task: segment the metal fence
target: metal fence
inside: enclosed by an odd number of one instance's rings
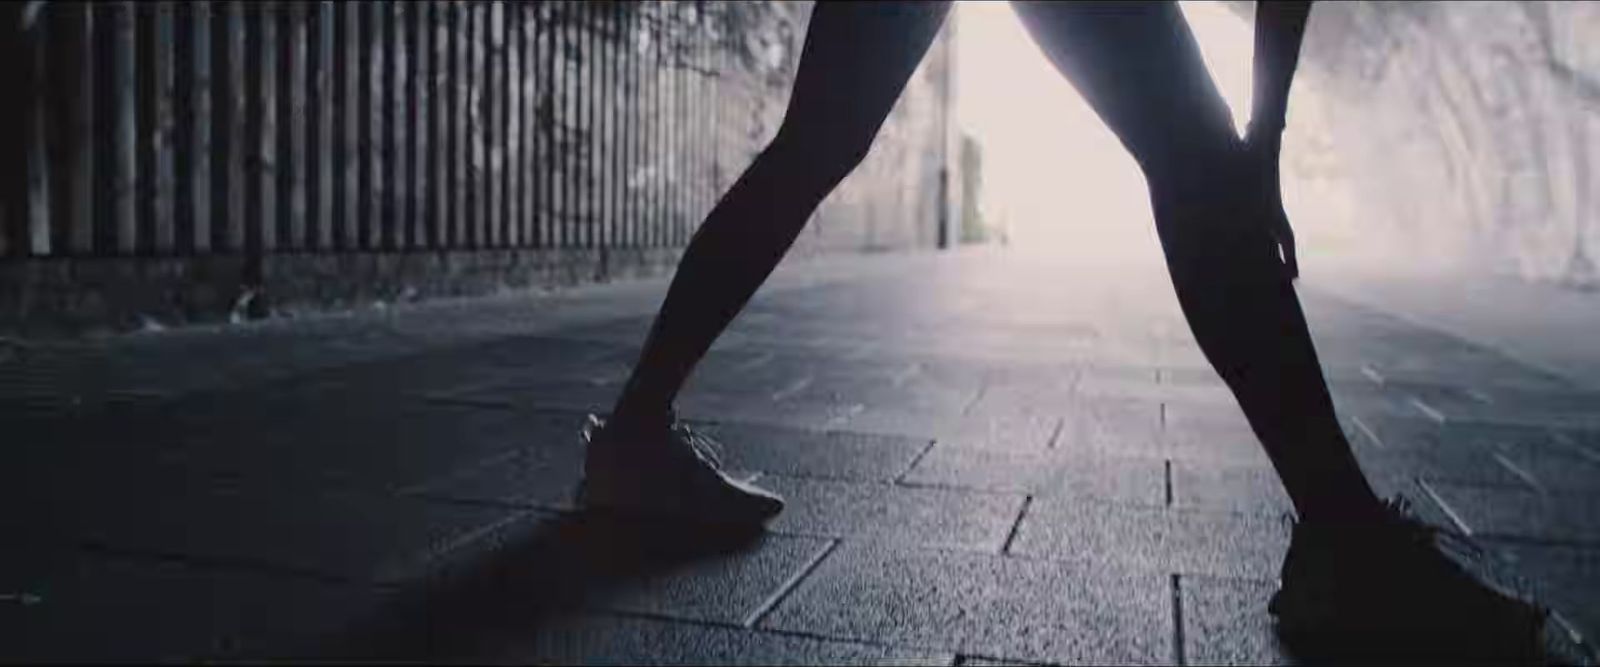
[[[45,3],[23,35],[23,150],[24,203],[0,230],[0,257],[145,256],[501,248],[663,247],[681,245],[728,179],[728,147],[723,125],[738,122],[730,71],[730,4],[694,2],[149,2]]]

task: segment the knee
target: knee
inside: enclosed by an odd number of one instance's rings
[[[1224,275],[1251,276],[1272,266],[1276,256],[1276,244],[1271,231],[1271,200],[1241,154],[1212,153],[1187,156],[1175,161],[1172,169],[1147,175],[1153,215],[1165,255],[1176,279],[1183,283],[1181,274],[1198,273],[1216,278]]]

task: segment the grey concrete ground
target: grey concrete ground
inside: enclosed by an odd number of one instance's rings
[[[516,294],[234,327],[160,332],[68,345],[0,345],[0,412],[7,455],[0,575],[0,657],[9,660],[372,657],[521,662],[813,663],[1282,663],[1265,610],[1288,533],[1286,499],[1231,400],[1192,344],[1157,264],[1087,257],[1047,259],[983,250],[950,254],[821,259],[787,264],[714,351],[680,404],[684,416],[723,436],[732,465],[787,496],[790,505],[765,534],[738,541],[576,517],[569,502],[582,456],[576,434],[585,411],[606,409],[634,356],[665,281],[623,283],[545,295]],[[1405,495],[1427,519],[1472,533],[1528,577],[1572,633],[1600,635],[1600,400],[1570,381],[1457,337],[1323,291],[1311,278],[1301,289],[1345,423],[1364,467],[1385,492]]]

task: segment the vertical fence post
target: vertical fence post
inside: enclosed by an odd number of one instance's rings
[[[608,193],[610,192],[609,161],[611,122],[609,110],[612,100],[608,84],[609,65],[612,48],[608,34],[607,4],[597,2],[589,11],[589,27],[593,48],[589,56],[592,71],[588,94],[593,100],[591,155],[591,196],[593,212],[594,244],[597,248],[606,248],[610,242],[609,227]]]
[[[486,29],[483,41],[485,52],[482,70],[482,114],[485,151],[484,158],[487,197],[486,210],[489,247],[500,247],[504,239],[503,201],[504,195],[503,168],[506,143],[502,98],[504,94],[504,3],[496,0],[484,6]]]
[[[503,82],[506,91],[503,96],[506,133],[506,149],[504,166],[505,180],[505,204],[506,246],[515,248],[521,247],[523,238],[522,221],[523,170],[520,165],[523,152],[524,132],[521,111],[523,102],[520,40],[523,6],[519,3],[506,5],[503,45],[506,72]]]
[[[645,0],[644,8],[648,10],[650,35],[649,58],[647,65],[649,88],[646,93],[648,109],[648,141],[646,152],[649,168],[649,178],[646,193],[648,205],[647,234],[651,247],[663,247],[667,245],[666,226],[668,215],[665,184],[667,176],[665,143],[667,123],[664,101],[666,88],[664,84],[666,27],[665,22],[665,3],[661,0]]]
[[[126,255],[136,252],[138,235],[137,196],[139,183],[137,157],[137,74],[139,63],[136,49],[134,7],[132,2],[116,2],[105,6],[109,20],[106,50],[107,97],[110,122],[108,130],[109,150],[105,153],[111,160],[106,198],[110,205],[107,234],[112,242],[107,248],[114,247],[117,253]]]
[[[216,154],[213,164],[219,167],[214,189],[213,228],[221,238],[214,238],[213,244],[231,253],[243,250],[245,235],[244,202],[245,99],[243,5],[237,1],[214,6],[215,28],[212,32],[213,58],[214,108],[217,112],[213,143]]]
[[[138,6],[138,52],[141,65],[139,72],[140,122],[139,135],[144,141],[139,157],[139,171],[143,178],[139,207],[140,227],[140,249],[163,255],[173,253],[175,240],[174,215],[173,95],[174,91],[173,8],[171,1],[161,0]]]
[[[407,247],[410,224],[410,191],[407,142],[409,131],[408,114],[406,110],[408,84],[407,70],[411,58],[407,48],[407,14],[410,2],[393,2],[388,5],[384,14],[386,33],[383,49],[385,54],[384,101],[384,156],[387,172],[385,180],[388,185],[385,201],[386,216],[383,249],[391,251]]]
[[[469,214],[472,201],[468,171],[470,162],[469,103],[471,88],[469,79],[469,42],[472,34],[470,9],[464,2],[452,1],[451,6],[453,20],[450,31],[453,55],[450,82],[454,100],[451,107],[452,185],[453,221],[452,248],[467,248],[470,243],[471,219]]]
[[[184,252],[205,253],[211,250],[214,224],[212,202],[213,198],[212,163],[213,146],[212,81],[212,4],[184,2],[180,6],[181,21],[176,42],[178,57],[178,126],[177,159],[179,212],[177,218],[179,250]]]
[[[535,31],[538,14],[538,6],[517,5],[521,9],[517,26],[520,64],[518,85],[521,153],[519,161],[520,181],[521,238],[523,248],[536,246],[536,185],[537,181],[535,139],[537,131],[535,113],[537,101],[537,71]]]
[[[598,46],[592,7],[587,3],[575,4],[579,44],[577,59],[579,70],[579,85],[577,91],[580,103],[580,114],[578,118],[582,143],[578,150],[580,160],[578,202],[581,247],[593,248],[597,245],[596,184],[595,168],[597,164],[596,99],[595,88],[597,68],[593,59]]]
[[[559,36],[557,10],[559,6],[555,0],[550,0],[535,7],[540,20],[536,27],[538,71],[540,75],[538,85],[540,102],[537,106],[538,173],[537,208],[539,213],[538,236],[541,249],[556,245],[557,211],[554,204],[556,195],[556,127],[555,120],[558,108],[559,93],[555,49]]]
[[[387,3],[381,0],[371,0],[361,4],[366,31],[363,47],[363,102],[365,167],[362,171],[364,178],[364,208],[362,219],[365,229],[363,248],[370,250],[380,249],[385,240],[392,217],[387,196],[385,142],[385,119],[388,114],[384,85],[386,77],[384,50],[387,32]]]
[[[430,50],[429,117],[431,128],[429,145],[432,155],[429,165],[431,174],[431,213],[429,227],[431,248],[441,249],[448,248],[451,214],[451,195],[450,166],[453,162],[452,145],[450,141],[450,102],[453,98],[449,87],[451,68],[450,47],[452,37],[449,31],[450,7],[446,3],[430,0],[428,4],[431,10],[428,18],[430,38]]]
[[[429,150],[433,143],[429,141],[429,105],[435,97],[432,88],[432,30],[429,25],[429,19],[434,13],[434,5],[428,1],[411,4],[410,38],[405,47],[410,53],[411,70],[406,79],[405,104],[410,140],[406,145],[411,151],[411,186],[407,189],[411,199],[411,248],[428,248],[427,228],[432,218],[429,202],[432,185]]]
[[[280,128],[279,144],[278,189],[285,202],[279,208],[278,231],[280,245],[297,250],[306,247],[306,226],[308,211],[306,203],[307,55],[307,6],[303,0],[292,0],[282,9],[279,51],[287,75],[279,97],[278,115],[285,127]]]
[[[337,5],[327,0],[320,0],[315,3],[315,27],[310,44],[312,71],[309,103],[311,119],[309,149],[312,154],[308,183],[308,194],[313,220],[308,220],[308,227],[315,230],[315,248],[328,251],[334,247],[334,165],[333,156],[335,143],[334,122],[334,105],[336,85],[334,58]]]
[[[575,48],[574,34],[573,5],[566,0],[558,0],[559,17],[557,42],[554,47],[558,58],[559,86],[556,92],[557,105],[555,150],[558,169],[556,212],[558,228],[557,247],[569,248],[574,246],[575,215],[573,176],[574,172],[576,96],[575,65],[570,55]]]
[[[476,249],[486,248],[489,244],[488,205],[489,194],[487,128],[489,121],[487,110],[487,96],[484,90],[486,79],[488,7],[480,2],[469,4],[471,32],[469,43],[470,64],[468,74],[471,151],[469,165],[472,226],[472,247]]]
[[[55,21],[40,20],[28,29],[21,25],[24,7],[15,6],[0,14],[11,23],[0,29],[10,42],[4,46],[10,62],[0,63],[9,76],[7,82],[21,86],[17,93],[26,96],[25,101],[12,107],[21,113],[7,116],[8,126],[0,129],[7,133],[6,154],[0,156],[6,167],[0,174],[5,179],[4,228],[0,230],[0,255],[48,255],[61,253],[60,232],[50,223],[63,209],[60,195],[66,188],[66,180],[60,177],[59,159],[52,155],[52,146],[60,146],[62,120],[51,113],[50,104],[65,83],[51,76],[51,70],[60,67],[57,44],[70,41],[71,25],[57,26]]]
[[[98,208],[96,199],[97,113],[96,85],[98,61],[95,37],[98,11],[93,5],[73,3],[53,7],[49,27],[53,45],[50,53],[57,66],[52,73],[50,116],[65,121],[57,124],[57,144],[68,152],[63,160],[54,161],[61,168],[56,174],[52,209],[65,213],[64,224],[57,225],[53,237],[59,243],[41,246],[40,234],[34,233],[33,252],[65,251],[77,255],[89,254],[95,248]]]
[[[244,40],[246,47],[246,87],[250,99],[245,111],[248,145],[246,150],[248,187],[246,197],[245,284],[258,287],[264,282],[262,257],[276,246],[275,228],[277,207],[275,160],[277,147],[276,104],[277,52],[275,23],[273,15],[276,5],[258,2],[247,5],[246,30]]]

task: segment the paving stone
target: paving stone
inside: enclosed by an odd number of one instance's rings
[[[1132,567],[1167,573],[1190,573],[1262,578],[1275,576],[1288,545],[1289,526],[1280,519],[1249,515],[1112,505],[1043,497],[1030,503],[1008,552],[1032,558],[1048,558],[1099,567]]]
[[[1180,431],[1198,428],[1209,430],[1220,430],[1229,429],[1249,432],[1250,426],[1236,400],[1206,402],[1169,399],[1162,401],[1160,420],[1170,430]]]
[[[30,494],[31,514],[5,516],[5,529],[50,544],[91,544],[135,552],[174,555],[308,573],[354,581],[391,582],[418,576],[437,558],[501,523],[516,519],[518,512],[501,508],[432,503],[418,499],[344,491],[273,493],[260,489],[239,489],[220,484],[185,484],[180,480],[145,479],[143,485],[116,496],[80,493],[78,489],[58,489],[52,495]]]
[[[541,512],[567,508],[583,455],[576,438],[583,412],[609,408],[634,362],[666,282],[626,295],[473,301],[327,325],[316,320],[97,342],[34,373],[0,372],[0,393],[45,405],[4,411],[11,465],[0,468],[10,507],[0,529],[39,543],[95,545],[95,556],[42,569],[106,639],[105,657],[207,659],[232,646],[242,657],[299,655],[258,651],[376,602],[371,581],[422,590],[425,624],[410,631],[460,656],[509,661],[864,662],[931,659],[941,663],[1172,662],[1172,573],[1178,576],[1187,663],[1279,661],[1263,638],[1261,606],[1288,538],[1286,497],[1231,396],[1199,353],[1164,280],[1056,295],[1059,282],[1004,261],[969,270],[960,252],[929,261],[880,256],[877,272],[830,274],[797,289],[763,291],[703,363],[679,401],[680,414],[724,439],[731,468],[762,471],[791,504],[766,536],[736,547],[660,525],[612,526],[592,516]],[[1448,526],[1451,512],[1483,536],[1505,535],[1566,617],[1594,630],[1592,556],[1600,430],[1592,395],[1484,348],[1303,290],[1341,421],[1377,491],[1406,496],[1425,521]],[[74,611],[38,621],[37,655],[73,642]],[[165,559],[103,565],[106,551],[159,553]],[[164,586],[180,606],[172,628],[145,619],[166,618]],[[486,589],[456,589],[455,575],[485,577]],[[777,603],[758,629],[738,627]]]
[[[1573,454],[1595,462],[1600,462],[1600,429],[1550,429],[1548,432],[1552,443],[1567,450]]]
[[[1145,366],[1110,366],[1099,364],[1088,364],[1078,370],[1074,390],[1086,396],[1103,397],[1139,397],[1148,396],[1161,389],[1157,368]]]
[[[642,340],[647,334],[654,319],[653,315],[637,315],[563,327],[552,332],[549,336],[586,341],[595,341],[629,343]]]
[[[1102,451],[1120,448],[1148,446],[1161,440],[1161,405],[1159,401],[1139,398],[1093,399],[1085,397],[1069,405],[1063,406],[1059,410],[1063,421],[1057,441],[1061,443],[1073,443]]]
[[[654,616],[734,624],[744,623],[795,578],[801,576],[828,548],[828,540],[778,535],[767,535],[759,538],[755,544],[737,552],[694,559],[661,573],[643,577],[634,576],[629,565],[617,565],[612,555],[587,552],[588,561],[581,575],[598,583],[582,597],[581,606],[593,609],[648,614]],[[662,550],[659,546],[645,544],[636,546],[646,553]],[[613,585],[624,580],[627,586]]]
[[[446,500],[528,506],[562,510],[575,508],[574,496],[582,476],[583,452],[574,434],[570,439],[575,444],[564,447],[545,447],[520,449],[474,463],[432,480],[404,489],[404,493],[420,497]]]
[[[453,467],[527,444],[526,438],[550,432],[547,413],[432,404],[417,400],[367,401],[346,397],[311,397],[252,401],[246,396],[166,408],[127,422],[101,422],[102,433],[91,435],[107,447],[119,445],[120,433],[139,432],[143,438],[163,444],[197,473],[259,481],[272,485],[384,489],[405,487]]]
[[[1367,413],[1352,412],[1342,415],[1346,431],[1355,446],[1382,450],[1425,449],[1437,447],[1460,448],[1551,441],[1555,429],[1541,425],[1521,424],[1505,424],[1479,421],[1453,420],[1442,423],[1423,417],[1405,417]]]
[[[820,639],[725,627],[593,614],[554,620],[519,634],[508,636],[504,642],[452,657],[451,662],[545,664],[769,665],[951,665],[955,659],[952,654]]]
[[[727,465],[732,468],[781,475],[861,481],[890,481],[903,474],[928,447],[931,440],[841,431],[823,432],[724,422],[708,425],[703,429],[723,443]]]
[[[1543,390],[1497,388],[1480,392],[1487,400],[1487,404],[1479,410],[1468,412],[1462,416],[1468,418],[1480,415],[1486,421],[1525,423],[1529,422],[1542,425],[1562,424],[1579,426],[1584,425],[1593,426],[1600,425],[1595,416],[1600,410],[1600,394],[1588,391],[1570,390]]]
[[[903,474],[930,443],[913,439],[845,432],[818,432],[750,424],[719,423],[695,425],[722,443],[725,467],[736,475],[754,472],[828,479],[887,482]],[[578,433],[582,415],[572,413],[552,418],[551,428],[545,437],[529,437],[530,446],[470,464],[440,477],[406,490],[427,497],[571,509],[581,473],[584,453]]]
[[[1078,379],[1074,371],[1064,370],[1058,374],[1038,376],[1010,371],[1000,373],[981,387],[981,392],[973,397],[968,410],[971,414],[1002,416],[1010,415],[1023,416],[1050,416],[1060,411],[1061,407],[1083,399],[1086,395],[1079,392],[1077,385]]]
[[[1164,468],[1162,461],[1150,459],[1097,457],[1050,451],[1012,451],[964,448],[936,445],[903,479],[906,484],[958,487],[1044,496],[1095,498],[1107,501],[1159,506],[1165,503]]]
[[[1173,507],[1180,509],[1264,514],[1276,516],[1293,509],[1274,468],[1249,463],[1244,465],[1178,460],[1171,463],[1171,490]]]
[[[371,618],[345,641],[349,658],[438,659],[444,653],[520,635],[543,621],[589,610],[734,626],[747,625],[825,553],[831,540],[752,531],[705,530],[688,524],[633,519],[605,514],[543,514],[499,528],[404,589],[404,603],[393,605],[386,615]]]
[[[940,443],[954,446],[1016,450],[1041,449],[1047,447],[1058,433],[1060,422],[1059,417],[1038,415],[1030,416],[944,413],[881,407],[866,407],[843,418],[843,428],[856,431],[932,438]]]
[[[1256,514],[1267,518],[1280,518],[1293,512],[1293,506],[1274,469],[1268,463],[1245,463],[1175,460],[1172,464],[1172,507],[1179,509]],[[1412,511],[1424,520],[1439,526],[1451,526],[1448,516],[1440,511],[1415,482],[1416,475],[1405,470],[1362,461],[1363,472],[1378,495],[1384,498],[1402,496],[1409,500]]]
[[[898,368],[885,368],[870,373],[862,369],[850,369],[845,373],[821,373],[801,378],[776,392],[782,397],[805,402],[861,403],[868,406],[885,405],[921,411],[960,413],[978,398],[980,383],[976,377],[960,381],[929,377],[923,372],[921,364],[912,363]]]
[[[679,398],[676,409],[680,417],[707,422],[739,422],[801,430],[825,431],[846,429],[861,430],[852,427],[851,418],[865,407],[859,403],[802,401],[798,400],[774,401],[771,397],[757,394],[732,395],[703,392]],[[894,435],[918,436],[918,432],[902,433],[890,431],[874,431]]]
[[[789,533],[903,542],[994,552],[1002,547],[1024,501],[1020,494],[985,493],[884,484],[850,483],[764,475],[758,483],[783,496],[787,503],[786,509],[769,524],[773,530]]]
[[[1370,475],[1386,475],[1413,478],[1419,477],[1434,481],[1516,489],[1532,489],[1527,481],[1495,459],[1495,452],[1490,449],[1461,445],[1422,449],[1382,450],[1359,448],[1355,450],[1356,457],[1364,471]]]
[[[1600,424],[1600,395],[1576,390],[1540,390],[1489,386],[1484,388],[1468,385],[1446,385],[1415,383],[1390,383],[1397,385],[1390,391],[1401,397],[1401,402],[1419,401],[1448,421],[1461,421],[1542,426],[1594,427]]]
[[[786,393],[794,393],[804,388],[804,384],[796,388],[796,383],[807,383],[814,382],[819,372],[820,361],[784,352],[774,352],[773,358],[758,365],[742,367],[732,364],[697,370],[685,387],[685,395],[700,392],[736,395],[757,395],[768,398]]]
[[[1582,452],[1551,442],[1529,443],[1507,443],[1492,447],[1490,456],[1495,457],[1499,465],[1538,490],[1542,489],[1575,493],[1593,493],[1596,480],[1600,480],[1600,458],[1585,456]]]
[[[1600,646],[1600,610],[1594,603],[1600,596],[1600,549],[1593,547],[1578,547],[1534,544],[1495,540],[1483,540],[1495,551],[1508,559],[1517,572],[1531,582],[1539,600],[1548,605],[1577,631],[1592,651]]]
[[[864,543],[842,545],[764,620],[758,627],[876,643],[920,645],[954,651],[1054,663],[1171,663],[1171,594],[1164,576],[1074,566],[1059,562],[1033,561],[990,555],[903,548],[888,548]]]
[[[77,551],[47,551],[31,548],[9,549],[0,557],[0,588],[8,597],[0,605],[0,621],[6,640],[0,643],[0,661],[22,663],[53,662],[183,662],[224,659],[259,659],[284,655],[291,648],[378,605],[381,594],[371,589],[246,569],[207,566],[166,559],[129,557]]]
[[[1185,663],[1203,665],[1284,665],[1295,664],[1278,641],[1267,605],[1277,586],[1274,580],[1246,579],[1186,575],[1179,578],[1181,596]]]
[[[1176,459],[1240,464],[1255,463],[1267,464],[1268,460],[1257,438],[1246,423],[1223,417],[1211,418],[1191,417],[1178,421],[1167,419],[1160,436],[1164,454]]]
[[[624,379],[608,375],[589,378],[551,378],[484,385],[440,393],[429,394],[427,398],[436,402],[448,404],[454,403],[509,408],[584,411],[597,411],[608,410],[620,395]]]
[[[1545,493],[1523,490],[1474,486],[1428,481],[1428,485],[1453,517],[1460,520],[1475,535],[1485,537],[1521,537],[1570,543],[1600,544],[1600,496],[1587,494]]]
[[[1338,412],[1343,431],[1355,449],[1392,450],[1433,446],[1439,443],[1443,430],[1439,423],[1420,418],[1402,417],[1355,410],[1343,409]]]

